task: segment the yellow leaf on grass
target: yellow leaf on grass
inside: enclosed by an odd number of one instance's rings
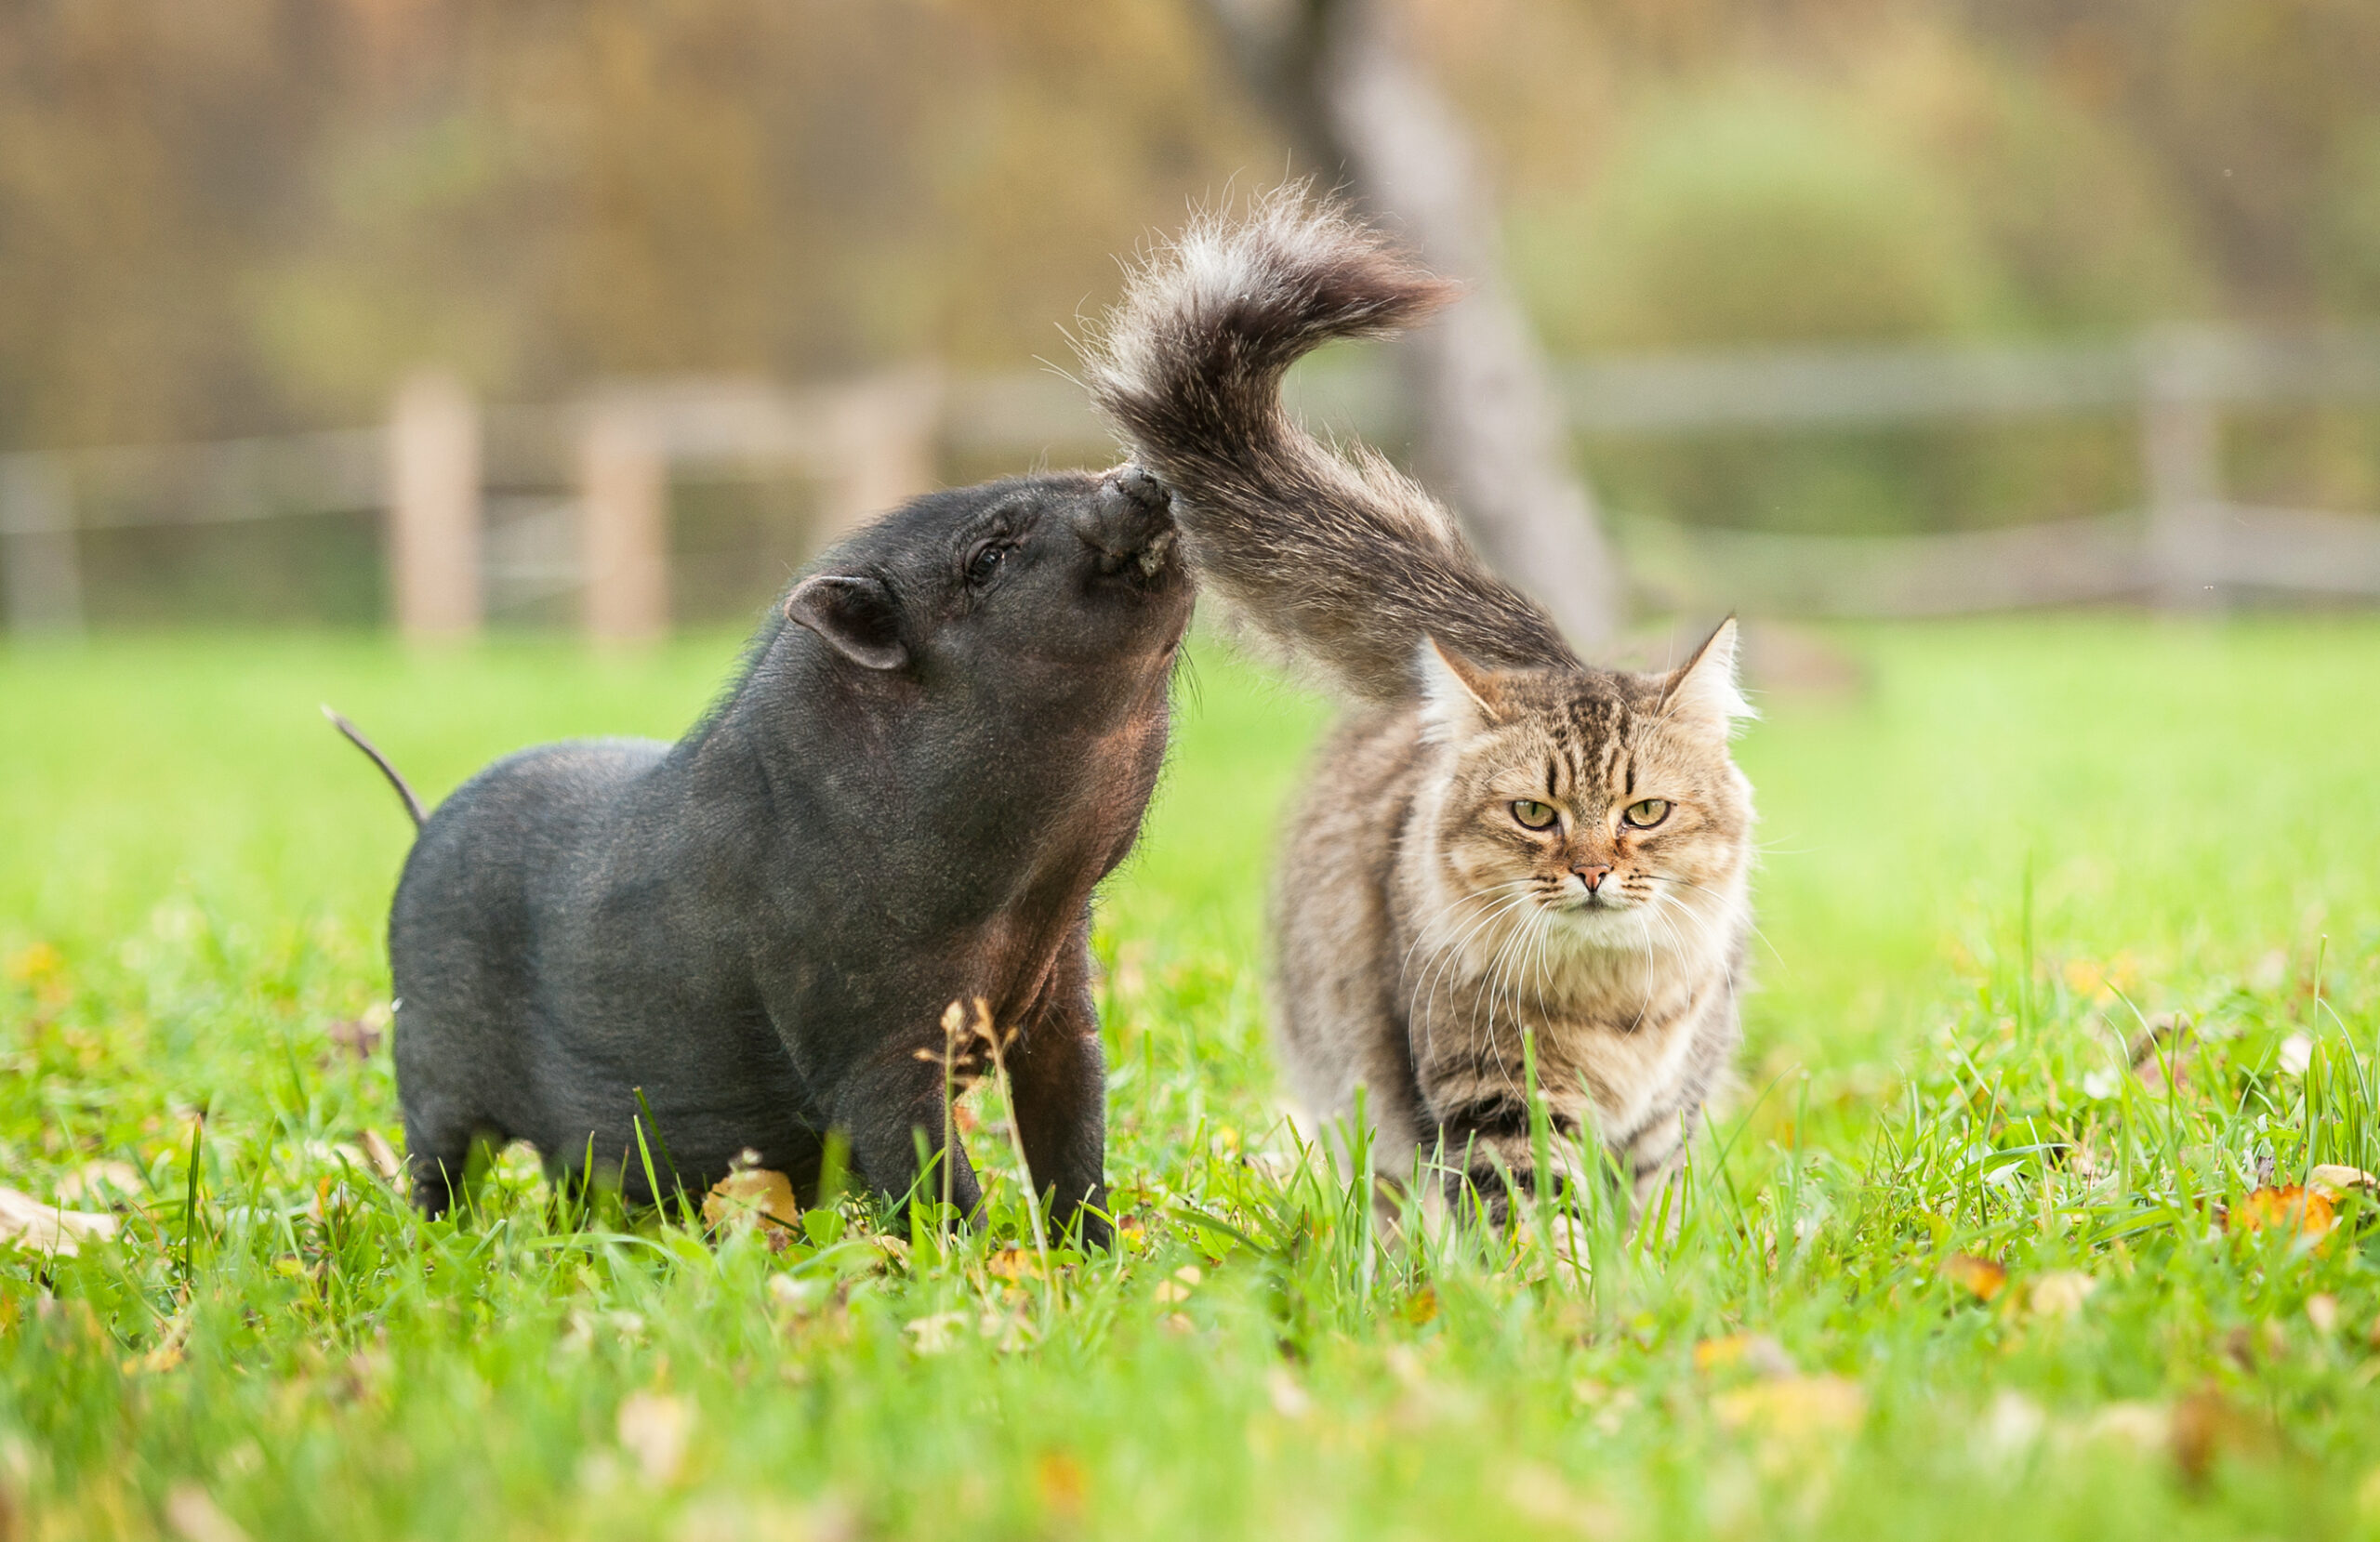
[[[1071,1518],[1081,1515],[1089,1489],[1089,1475],[1079,1460],[1066,1451],[1048,1451],[1038,1458],[1034,1467],[1035,1486],[1044,1507],[1059,1515]]]
[[[10,978],[22,982],[38,982],[60,972],[64,965],[63,957],[56,948],[47,942],[35,942],[20,952],[10,960],[7,972]]]
[[[2334,1164],[2320,1164],[2313,1166],[2308,1173],[2306,1188],[2334,1203],[2345,1198],[2348,1192],[2360,1190],[2367,1197],[2380,1196],[2380,1179],[2370,1173],[2349,1166]]]
[[[2027,1289],[2027,1305],[2034,1316],[2069,1317],[2079,1312],[2087,1298],[2097,1289],[2099,1281],[2080,1272],[2059,1271],[2045,1273],[2031,1279]]]
[[[1792,1377],[1798,1368],[1777,1338],[1765,1335],[1732,1335],[1700,1341],[1694,1347],[1693,1357],[1697,1371],[1706,1374],[1742,1369],[1765,1377]]]
[[[2005,1266],[1994,1260],[1971,1254],[1960,1253],[1953,1255],[1944,1262],[1940,1272],[1944,1277],[1963,1287],[1980,1300],[1990,1302],[1999,1296],[2006,1285],[2008,1276]]]
[[[1866,1407],[1864,1390],[1858,1383],[1831,1375],[1804,1376],[1795,1375],[1758,1382],[1714,1397],[1712,1405],[1722,1424],[1731,1429],[1751,1428],[1779,1434],[1855,1433],[1864,1421]]]
[[[756,1167],[736,1169],[712,1186],[705,1199],[701,1213],[707,1225],[718,1229],[736,1223],[758,1225],[774,1231],[791,1232],[799,1227],[801,1213],[788,1177],[780,1171]]]
[[[2332,1202],[2320,1192],[2291,1184],[2281,1188],[2268,1187],[2254,1190],[2228,1213],[2227,1229],[2254,1231],[2280,1230],[2316,1239],[2325,1236],[2338,1224]]]
[[[1012,1283],[1043,1277],[1039,1257],[1034,1251],[1011,1244],[994,1253],[985,1262],[986,1272],[993,1276]]]
[[[694,1408],[680,1398],[660,1392],[641,1391],[631,1394],[620,1404],[616,1418],[616,1434],[620,1445],[636,1458],[640,1469],[649,1482],[665,1484],[673,1481],[681,1470],[691,1441],[694,1420]]]

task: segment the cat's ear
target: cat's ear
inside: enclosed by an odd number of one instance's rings
[[[1502,692],[1495,673],[1426,636],[1418,652],[1417,670],[1422,689],[1422,720],[1427,737],[1456,743],[1502,717]]]
[[[1739,683],[1739,628],[1732,615],[1722,623],[1686,663],[1670,672],[1664,683],[1661,700],[1665,715],[1715,730],[1724,735],[1731,731],[1735,720],[1758,716],[1743,695]]]
[[[844,657],[869,670],[889,670],[901,667],[910,656],[901,638],[901,613],[898,600],[888,586],[874,576],[820,573],[802,581],[787,598],[783,611],[787,619],[816,633]]]

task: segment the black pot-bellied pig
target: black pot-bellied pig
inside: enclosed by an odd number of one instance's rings
[[[857,1173],[888,1197],[907,1194],[920,1175],[918,1137],[945,1149],[945,1008],[982,997],[1000,1033],[1025,1157],[1056,1226],[1104,1241],[1104,1066],[1090,982],[1089,900],[1133,842],[1165,752],[1170,669],[1193,605],[1166,493],[1143,471],[1012,480],[919,498],[840,545],[787,593],[723,699],[679,743],[580,740],[525,750],[487,767],[427,818],[405,864],[390,917],[395,1058],[416,1201],[432,1216],[447,1209],[474,1141],[527,1140],[557,1174],[586,1168],[649,1202],[636,1120],[688,1192],[698,1194],[745,1151],[813,1186],[829,1130],[844,1132]],[[981,1189],[956,1140],[947,1143],[949,1196],[972,1215]]]

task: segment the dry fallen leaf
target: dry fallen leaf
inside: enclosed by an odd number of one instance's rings
[[[1778,1434],[1852,1433],[1865,1421],[1865,1392],[1858,1383],[1831,1375],[1803,1376],[1793,1375],[1760,1381],[1714,1397],[1712,1405],[1722,1424],[1731,1429],[1756,1428]]]
[[[1276,1413],[1285,1419],[1301,1419],[1311,1412],[1313,1405],[1311,1398],[1287,1369],[1276,1365],[1268,1373],[1266,1386],[1269,1400]]]
[[[1038,1457],[1034,1468],[1035,1486],[1045,1508],[1059,1515],[1069,1518],[1079,1516],[1084,1509],[1089,1484],[1089,1476],[1079,1460],[1065,1451],[1050,1451]]]
[[[2106,1404],[2096,1413],[2084,1428],[2085,1436],[2126,1445],[2140,1453],[2149,1453],[2166,1448],[2171,1439],[2171,1414],[2162,1407],[2138,1402],[2118,1402]]]
[[[403,1171],[403,1162],[384,1136],[377,1129],[367,1127],[359,1133],[358,1142],[374,1172],[385,1181],[392,1183],[397,1181]]]
[[[913,1337],[915,1351],[920,1354],[940,1354],[954,1346],[958,1333],[972,1325],[966,1313],[952,1311],[918,1318],[906,1325],[905,1331]]]
[[[2013,1390],[2003,1389],[1996,1394],[1973,1431],[1973,1445],[1985,1461],[2003,1465],[2018,1460],[2032,1449],[2048,1425],[2048,1414],[2040,1404]]]
[[[658,1485],[672,1483],[681,1470],[693,1432],[695,1413],[691,1405],[676,1396],[654,1391],[638,1391],[622,1401],[616,1417],[617,1443],[635,1457],[646,1480]]]
[[[1990,1302],[1999,1296],[2006,1285],[2008,1276],[2005,1267],[1995,1260],[1964,1253],[1953,1255],[1944,1262],[1940,1272],[1944,1277],[1963,1287],[1980,1300]]]
[[[2308,1190],[2335,1204],[2352,1191],[2360,1191],[2368,1197],[2380,1197],[2380,1179],[2370,1173],[2349,1166],[2334,1164],[2320,1164],[2309,1169],[2306,1186]]]
[[[1767,1335],[1732,1335],[1699,1342],[1692,1352],[1697,1371],[1707,1374],[1740,1368],[1768,1377],[1793,1377],[1798,1367],[1778,1341]]]
[[[2078,1272],[2061,1271],[2044,1273],[2030,1280],[2027,1292],[2027,1305],[2033,1315],[2068,1317],[2079,1312],[2085,1300],[2097,1288],[2099,1281]]]
[[[978,1318],[977,1329],[982,1338],[1001,1353],[1015,1353],[1038,1342],[1040,1336],[1038,1327],[1020,1311],[986,1311]]]
[[[798,1231],[802,1214],[787,1174],[760,1166],[736,1169],[712,1186],[706,1196],[701,1211],[706,1224],[717,1231],[734,1225],[757,1225],[781,1235]]]
[[[2294,1185],[2264,1188],[2252,1192],[2228,1212],[2225,1223],[2228,1230],[2284,1230],[2305,1237],[2324,1238],[2338,1223],[2333,1203],[2320,1192]]]
[[[849,1509],[832,1498],[806,1507],[781,1499],[748,1496],[712,1495],[701,1498],[682,1511],[668,1534],[669,1542],[856,1542],[857,1527]]]
[[[1587,1537],[1608,1536],[1626,1529],[1626,1518],[1609,1504],[1580,1491],[1553,1468],[1536,1462],[1520,1462],[1506,1470],[1503,1490],[1514,1509],[1537,1526]]]
[[[218,1509],[209,1496],[199,1486],[186,1482],[175,1484],[168,1492],[164,1513],[170,1529],[185,1542],[247,1542],[246,1533]]]
[[[2193,1484],[2204,1482],[2217,1458],[2228,1451],[2258,1450],[2269,1444],[2268,1433],[2250,1421],[2241,1411],[2233,1407],[2218,1389],[2210,1384],[2179,1403],[2173,1412],[2170,1432],[2172,1453],[2184,1476]]]
[[[826,1302],[832,1294],[831,1285],[825,1279],[799,1277],[785,1273],[772,1274],[767,1284],[768,1296],[776,1305],[797,1315],[804,1315],[815,1311]]]
[[[0,1240],[38,1254],[71,1257],[77,1254],[79,1242],[86,1238],[112,1239],[119,1229],[119,1218],[110,1214],[70,1211],[42,1202],[13,1189],[0,1188]]]
[[[140,1171],[126,1161],[96,1159],[60,1180],[56,1189],[60,1202],[108,1204],[111,1197],[123,1201],[137,1201],[146,1191]]]

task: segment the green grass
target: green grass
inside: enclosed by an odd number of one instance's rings
[[[0,1249],[0,1535],[251,1537],[1350,1536],[2380,1536],[2380,1230],[2353,1200],[2322,1243],[2216,1224],[2268,1171],[2286,1184],[2318,1160],[2380,1169],[2380,629],[2363,620],[2191,626],[2073,619],[1873,630],[1842,638],[1869,678],[1852,697],[1772,696],[1740,748],[1764,806],[1760,991],[1749,1008],[1745,1089],[1699,1155],[1673,1240],[1590,1231],[1583,1260],[1543,1243],[1386,1230],[1281,1128],[1263,1037],[1261,896],[1272,823],[1322,710],[1205,647],[1145,844],[1104,906],[1117,1197],[1140,1224],[1121,1255],[1039,1266],[1022,1233],[996,1097],[972,1143],[998,1184],[994,1233],[942,1246],[928,1224],[883,1243],[856,1202],[809,1219],[795,1246],[614,1214],[559,1228],[530,1162],[501,1163],[462,1225],[418,1223],[364,1167],[356,1136],[397,1127],[387,1049],[359,1061],[330,1036],[385,995],[380,917],[407,833],[391,796],[312,711],[334,700],[437,794],[502,750],[566,732],[674,732],[714,690],[735,644],[717,636],[610,664],[539,642],[410,662],[377,641],[171,636],[0,659],[0,1182],[50,1200],[116,1163],[123,1236],[54,1260]],[[2171,1013],[2179,1090],[2125,1069],[2124,1045]],[[1986,1302],[1945,1273],[1960,1252],[2003,1262],[2008,1286]]]

